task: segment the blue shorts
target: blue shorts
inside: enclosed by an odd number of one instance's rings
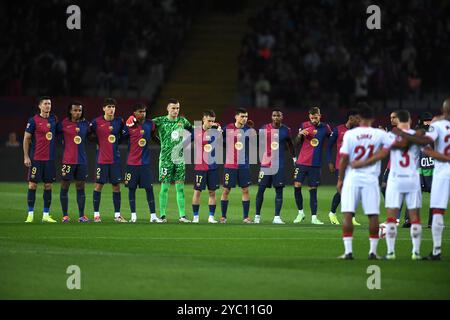
[[[74,181],[72,180],[81,181],[86,181],[87,175],[88,177],[87,170],[87,165],[83,164],[63,164],[61,168],[61,174],[62,180],[67,181]]]
[[[214,170],[196,170],[195,172],[194,190],[199,190],[201,191],[206,189],[206,185],[208,188],[208,190],[213,191],[218,189],[219,187],[219,178],[217,169],[212,169]]]
[[[31,160],[31,166],[28,171],[28,181],[36,183],[41,182],[48,183],[52,183],[55,181],[56,175],[55,161],[53,160],[42,161],[38,160]]]
[[[285,175],[284,168],[279,168],[278,172],[277,173],[273,175],[268,174],[266,173],[270,170],[267,170],[268,168],[261,167],[260,170],[258,178],[258,184],[259,186],[271,188],[272,186],[276,188],[279,187],[284,187],[285,185]]]
[[[152,178],[151,169],[150,165],[127,165],[124,182],[126,187],[131,189],[135,189],[139,186],[141,188],[148,188],[152,187]]]
[[[248,168],[236,169],[224,168],[224,177],[223,186],[226,188],[232,188],[236,187],[236,183],[237,183],[239,187],[244,188],[248,187],[251,183],[250,169]]]
[[[96,178],[95,182],[101,184],[111,183],[112,184],[119,184],[122,180],[122,175],[120,163],[115,163],[111,164],[97,164],[96,167]]]
[[[316,167],[301,165],[296,165],[294,171],[294,181],[296,182],[300,182],[303,186],[303,182],[304,182],[306,177],[308,177],[308,186],[311,187],[316,187],[320,185],[320,181],[321,171],[320,167]]]

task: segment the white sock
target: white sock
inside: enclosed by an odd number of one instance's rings
[[[100,217],[100,213],[98,212],[94,212],[94,217]]]
[[[28,214],[30,216],[34,216],[34,212],[33,211],[29,211]]]
[[[442,214],[433,214],[432,228],[433,248],[433,255],[436,255],[441,253],[441,249],[442,235],[444,227],[443,216]]]
[[[48,217],[49,216],[49,212],[43,212],[43,217]]]
[[[343,237],[343,239],[345,250],[345,254],[353,253],[352,252],[352,241],[353,237]]]
[[[120,217],[120,212],[115,212],[115,218],[116,218]]]
[[[412,253],[416,253],[419,254],[420,252],[421,237],[422,233],[422,228],[421,224],[417,223],[413,223],[411,226],[410,231],[410,233],[412,241],[413,248],[412,249]]]
[[[152,220],[156,220],[157,219],[156,214],[157,213],[151,213],[151,218]]]
[[[386,224],[386,236],[387,250],[388,254],[390,253],[394,253],[395,251],[395,242],[397,234],[397,228],[396,223],[390,222]]]
[[[379,240],[379,238],[369,238],[370,242],[370,249],[369,254],[372,253],[376,255],[378,242]]]
[[[303,208],[302,210],[298,210],[298,214],[304,214]]]
[[[330,211],[329,214],[330,215],[336,215],[336,214]]]
[[[134,213],[131,213],[131,219],[136,220],[137,218],[135,211]]]

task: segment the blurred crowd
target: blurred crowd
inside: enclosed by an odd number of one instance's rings
[[[316,103],[333,107],[349,107],[359,100],[420,99],[424,93],[450,87],[450,58],[448,54],[450,46],[450,35],[449,2],[436,0],[389,1],[381,0],[376,3],[381,8],[381,30],[369,30],[366,26],[366,20],[371,15],[366,13],[367,6],[374,4],[368,1],[320,0],[289,0],[273,2],[263,7],[249,22],[250,30],[243,39],[239,58],[239,80],[238,105],[265,107],[272,103],[288,107]]]
[[[178,53],[195,8],[192,4],[193,0],[119,0],[97,1],[81,0],[76,2],[65,0],[39,1],[22,0],[20,1],[0,1],[0,82],[0,95],[18,96],[25,95],[32,95],[51,92],[53,96],[60,95],[69,95],[110,94],[112,90],[120,90],[121,96],[125,96],[139,82],[140,76],[151,74],[153,81],[160,82]],[[81,30],[69,30],[66,26],[66,21],[69,16],[66,12],[67,6],[77,4],[81,10]]]

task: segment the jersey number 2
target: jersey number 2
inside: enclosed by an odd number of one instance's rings
[[[353,160],[357,161],[364,157],[365,154],[367,149],[363,146],[356,146],[354,150],[354,153],[357,154],[356,158]],[[373,156],[374,150],[374,145],[370,145],[368,146],[369,152],[368,158],[369,157]]]

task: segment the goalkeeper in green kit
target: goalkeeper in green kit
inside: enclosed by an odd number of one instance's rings
[[[160,217],[163,222],[167,222],[166,216],[166,212],[168,197],[168,191],[172,182],[175,182],[177,204],[179,210],[180,222],[187,223],[192,222],[186,218],[185,209],[184,185],[185,177],[185,165],[183,149],[183,138],[186,131],[192,132],[193,128],[189,121],[185,118],[179,116],[180,104],[177,99],[169,99],[167,107],[168,114],[165,116],[157,117],[152,120],[155,125],[161,144],[161,149],[159,159],[159,180],[161,183],[161,188],[159,196],[160,212]],[[131,116],[127,121],[127,125],[133,125],[135,120]],[[191,141],[189,136],[188,142]]]

